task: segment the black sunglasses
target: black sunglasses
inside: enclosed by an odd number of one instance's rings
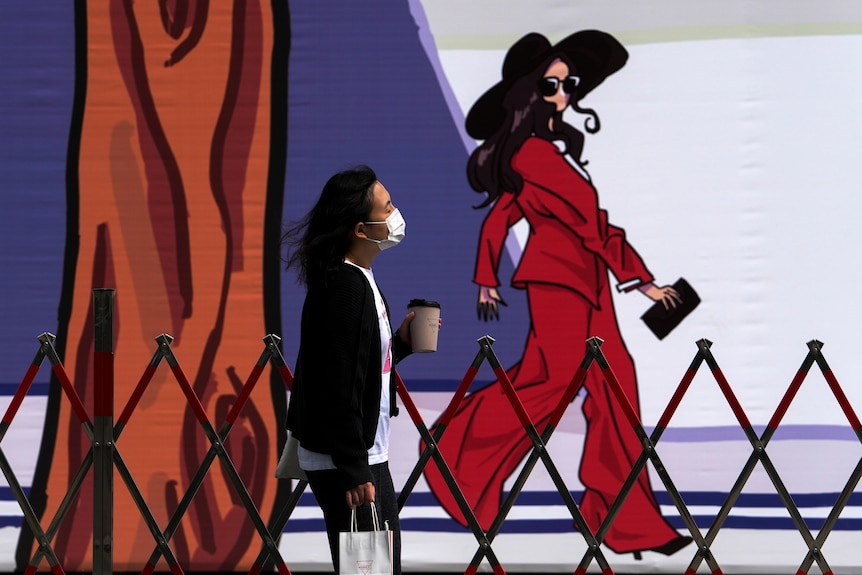
[[[555,77],[544,77],[538,81],[539,92],[545,97],[551,97],[557,94],[560,84],[562,84],[563,90],[566,94],[573,94],[576,90],[580,82],[580,78],[577,76],[571,75],[563,79]]]

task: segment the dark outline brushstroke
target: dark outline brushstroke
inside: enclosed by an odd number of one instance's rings
[[[88,26],[86,2],[73,2],[74,32],[74,88],[68,140],[65,176],[66,222],[64,260],[58,309],[57,330],[54,347],[61,361],[65,361],[65,356],[74,297],[74,288],[80,245],[80,197],[79,164],[88,79]],[[37,516],[43,520],[47,504],[47,485],[56,446],[61,396],[60,382],[52,372],[41,441],[30,492],[30,503]],[[20,532],[15,555],[16,571],[25,571],[34,550],[34,535],[25,524]]]
[[[173,13],[168,9],[168,0],[159,0],[158,3],[160,17],[164,31],[173,39],[177,39],[181,36],[186,24],[186,19],[188,15],[188,5],[190,0],[176,0],[172,3],[175,9]]]
[[[209,0],[198,0],[195,4],[195,11],[194,16],[189,34],[172,52],[170,57],[165,63],[166,68],[177,64],[183,59],[197,46],[201,39],[207,23],[209,6]],[[179,38],[178,34],[175,38]]]
[[[291,25],[289,0],[271,0],[273,35],[270,80],[270,141],[263,235],[263,314],[266,334],[283,334],[281,295],[282,258],[280,241],[282,233],[288,145],[288,92],[289,60],[291,48]],[[286,439],[286,405],[285,384],[277,370],[271,368],[269,385],[275,419],[276,437],[276,451],[272,456],[279,458]],[[293,481],[278,479],[267,527],[271,531],[281,509],[285,506],[293,488]],[[275,564],[269,557],[263,569],[271,569]],[[283,342],[279,346],[283,354]]]
[[[152,187],[157,179],[151,176],[153,162],[160,162],[170,195],[173,220],[173,244],[167,245],[163,241],[164,234],[156,229],[152,230],[157,243],[169,300],[173,299],[172,287],[176,285],[180,296],[182,310],[177,310],[171,304],[172,327],[175,344],[179,342],[182,332],[182,320],[191,317],[194,291],[191,270],[191,251],[189,225],[189,215],[181,172],[159,118],[147,76],[143,42],[134,13],[132,0],[122,0],[122,13],[127,27],[128,55],[132,74],[131,83],[119,52],[120,71],[135,110],[147,128],[145,132],[156,152],[156,157],[150,156],[142,142],[142,152],[145,164],[151,204],[156,200]],[[117,38],[116,4],[111,3],[110,18],[115,39]],[[166,255],[175,256],[175,270],[168,270],[165,266],[171,261]],[[116,53],[118,44],[115,40],[114,47]]]
[[[192,387],[204,405],[208,404],[214,389],[212,385],[215,362],[222,339],[232,276],[236,268],[236,247],[241,226],[232,223],[232,217],[237,215],[228,197],[224,185],[223,160],[237,108],[246,62],[246,53],[249,22],[256,22],[258,30],[262,25],[262,15],[259,3],[251,4],[244,0],[235,0],[233,6],[229,69],[221,108],[212,139],[209,176],[212,193],[220,214],[225,235],[225,258],[215,323],[207,338]],[[221,559],[220,570],[230,570],[238,564],[254,537],[254,527],[247,515],[238,525],[234,524],[234,544],[225,555],[220,555],[217,543],[216,522],[225,523],[227,518],[212,516],[218,510],[210,480],[201,485],[190,509],[190,518],[201,549],[210,554]],[[202,448],[207,442],[192,410],[186,406],[181,429],[181,460],[186,462],[189,471],[200,465],[203,454]],[[265,426],[254,426],[263,433],[255,449],[264,451],[260,456],[261,461],[266,460],[269,442]],[[258,494],[252,489],[249,495],[259,497],[265,489],[265,481]],[[253,420],[255,412],[246,414],[246,419]],[[184,473],[184,481],[190,481],[190,474]],[[259,67],[262,50],[257,55]]]

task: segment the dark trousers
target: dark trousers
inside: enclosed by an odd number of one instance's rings
[[[338,533],[350,530],[350,520],[351,510],[346,501],[346,494],[340,474],[337,470],[306,471],[311,489],[323,513],[335,572],[339,572]],[[393,540],[393,562],[392,569],[393,575],[401,575],[401,541],[397,502],[394,488],[387,462],[370,466],[375,488],[375,498],[380,527],[384,528],[383,522],[388,521]],[[359,530],[370,530],[372,526],[371,510],[368,505],[356,509]]]

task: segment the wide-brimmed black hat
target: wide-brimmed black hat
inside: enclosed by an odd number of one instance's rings
[[[610,34],[596,30],[583,30],[569,36],[554,45],[543,35],[536,33],[527,34],[515,43],[506,54],[502,69],[502,79],[482,95],[471,107],[465,122],[468,134],[477,139],[488,139],[505,121],[505,113],[502,103],[505,95],[515,81],[532,72],[552,55],[563,54],[575,67],[574,73],[581,78],[572,101],[580,100],[609,76],[623,67],[629,55],[624,47]]]

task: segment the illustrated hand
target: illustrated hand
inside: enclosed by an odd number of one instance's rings
[[[492,287],[480,286],[477,307],[477,314],[478,318],[486,322],[490,319],[499,319],[499,310],[498,303],[506,307],[507,304],[498,293],[497,289]]]
[[[352,508],[364,505],[375,501],[375,490],[373,482],[368,482],[354,487],[346,492],[347,505]]]
[[[680,294],[671,286],[667,286],[659,287],[653,286],[643,293],[655,302],[661,301],[666,309],[671,309],[676,307],[682,300]]]

